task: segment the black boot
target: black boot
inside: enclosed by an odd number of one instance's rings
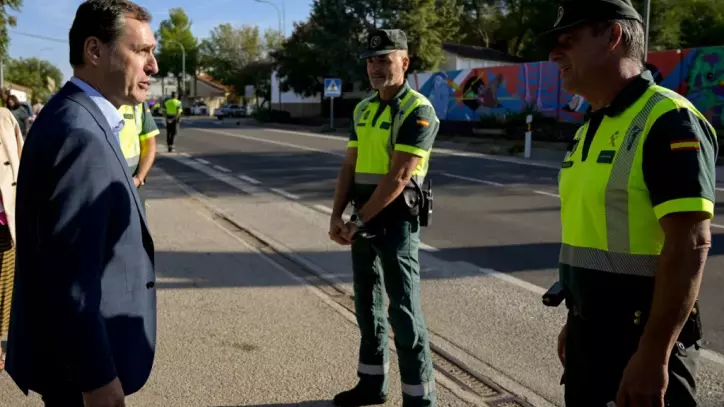
[[[335,396],[333,401],[335,406],[342,407],[353,407],[384,404],[387,400],[387,396],[376,391],[371,391],[357,384],[353,389],[340,393]]]

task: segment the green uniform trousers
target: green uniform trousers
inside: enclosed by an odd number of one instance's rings
[[[643,324],[637,325],[633,323],[633,316],[616,320],[583,318],[574,311],[570,311],[568,316],[566,345],[565,350],[566,356],[563,380],[565,385],[565,407],[605,407],[608,402],[615,400],[621,378],[630,358],[637,349],[639,340],[643,330]],[[687,343],[678,342],[676,347],[672,352],[669,364],[669,383],[665,398],[668,407],[697,407],[695,384],[695,379],[699,361],[699,342]],[[695,322],[687,322],[686,331]]]
[[[389,319],[393,330],[401,376],[404,407],[421,406],[435,406],[435,380],[428,339],[428,330],[422,314],[420,299],[420,269],[418,255],[420,242],[419,231],[420,227],[418,218],[385,221],[384,226],[373,231],[374,236],[366,238],[358,237],[352,242],[353,278],[356,314],[361,333],[358,373],[361,386],[369,386],[369,390],[386,394],[389,389],[389,352],[387,326],[384,304],[383,283],[389,299]]]

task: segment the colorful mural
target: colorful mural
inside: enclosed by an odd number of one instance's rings
[[[589,105],[581,96],[568,93],[561,88],[557,66],[550,62],[541,62],[480,69],[410,74],[408,78],[411,85],[430,99],[440,120],[468,121],[519,112],[532,108],[548,117],[552,117],[564,122],[582,122]],[[690,99],[717,128],[724,128],[724,47],[710,47],[658,52],[649,54],[648,65],[660,85],[672,89]]]

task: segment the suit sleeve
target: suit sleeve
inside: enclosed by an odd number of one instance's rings
[[[139,136],[140,141],[144,141],[151,138],[157,136],[160,132],[157,126],[153,117],[149,106],[144,102],[142,106],[142,127],[141,132]]]
[[[109,342],[106,332],[105,318],[100,314],[101,292],[101,277],[104,271],[108,248],[109,234],[107,219],[112,216],[112,189],[122,187],[110,183],[109,165],[104,159],[103,141],[82,130],[77,130],[61,142],[51,170],[52,191],[49,202],[50,213],[47,220],[50,234],[47,244],[51,258],[56,259],[57,269],[47,273],[47,294],[56,306],[57,325],[60,329],[59,335],[61,339],[58,345],[66,354],[65,361],[74,380],[83,392],[98,388],[112,381],[117,375]]]
[[[655,214],[659,219],[671,213],[699,211],[708,213],[713,218],[715,197],[715,166],[718,149],[718,144],[714,131],[707,121],[699,117],[693,111],[683,108],[678,108],[665,113],[653,124],[644,144],[643,157],[643,173]]]
[[[433,106],[422,105],[409,114],[401,126],[399,132],[395,145],[395,151],[399,151],[406,152],[421,157],[425,157],[429,155],[435,140],[438,131],[439,125]]]

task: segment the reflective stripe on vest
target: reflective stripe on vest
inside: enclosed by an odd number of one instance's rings
[[[410,89],[400,101],[400,108],[392,118],[390,105],[386,105],[385,110],[376,117],[381,104],[375,100],[376,95],[365,99],[356,106],[354,113],[354,124],[357,137],[357,159],[355,171],[355,183],[377,185],[382,177],[389,172],[393,151],[401,126],[411,113],[418,107],[422,105],[432,105],[422,94]],[[429,165],[429,151],[427,156],[423,157],[413,173],[414,180],[420,184],[424,181]]]
[[[604,117],[591,143],[586,161],[582,161],[583,144],[588,128],[588,123],[579,130],[575,137],[576,143],[564,160],[564,165],[559,174],[559,192],[561,199],[562,243],[559,261],[566,265],[622,274],[654,276],[664,241],[664,234],[651,202],[642,169],[644,143],[654,122],[665,113],[674,109],[688,109],[700,117],[705,117],[685,98],[667,89],[652,85],[637,101],[617,117]]]

